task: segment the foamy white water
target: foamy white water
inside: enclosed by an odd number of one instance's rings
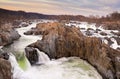
[[[11,62],[12,70],[11,70],[13,74],[13,79],[27,79],[31,79],[27,77],[29,76],[25,75],[24,71],[20,68],[18,63],[17,62],[16,58],[15,57],[12,53],[10,53],[9,58],[10,64]]]
[[[91,34],[92,35],[88,37],[94,37],[101,38],[104,43],[108,44],[108,42],[105,38],[104,40],[105,37],[111,38],[111,40],[113,43],[110,47],[114,49],[120,48],[120,45],[118,45],[116,40],[113,38],[111,37],[118,37],[118,36],[113,34],[112,32],[115,32],[116,33],[120,31],[116,30],[106,30],[101,26],[98,27],[94,24],[96,23],[89,24],[86,22],[82,22],[70,21],[72,22],[65,24],[68,26],[72,26],[72,25],[77,27],[81,29],[80,30],[85,36],[89,36],[87,35],[86,34],[87,29],[91,28],[90,29],[92,30],[89,30]],[[99,34],[102,32],[107,34],[108,35],[103,35]],[[94,32],[98,29],[101,31],[96,32],[98,33]],[[120,39],[120,36],[119,37]]]
[[[10,53],[10,56],[9,61],[11,62],[13,75],[13,79],[102,79],[102,78],[94,68],[86,62],[78,58],[73,57],[71,58],[63,58],[56,60],[51,60],[51,62],[49,58],[44,52],[40,52],[37,48],[37,51],[39,55],[39,62],[36,64],[41,64],[43,65],[31,66],[30,65],[30,64],[26,58],[27,57],[23,57],[23,59],[18,63],[15,57],[12,53],[11,55]],[[27,31],[32,27],[35,27],[37,23],[36,21],[35,23],[32,23],[34,24],[27,26],[29,27],[24,27],[16,29],[19,33],[21,36],[21,38],[13,43],[13,44],[5,48],[5,49],[14,53],[14,52],[18,54],[16,57],[21,57],[25,55],[20,55],[19,56],[19,52],[21,54],[23,51],[24,53],[24,48],[28,45],[36,41],[41,39],[41,36],[27,35],[22,34]],[[23,70],[20,66],[20,65],[22,61],[22,65],[26,65],[27,69]],[[41,21],[44,22],[49,22],[47,21]],[[83,24],[84,26],[86,25],[84,24]],[[86,28],[88,28],[87,26]]]
[[[117,49],[119,47],[120,49],[120,45],[118,45],[117,41],[113,38],[111,38],[111,41],[114,42],[110,47],[114,48],[112,49]]]
[[[94,72],[95,70],[93,69],[87,70],[87,67],[85,71],[84,69],[83,69],[78,65],[82,64],[84,66],[86,63],[86,67],[87,66],[86,62],[82,62],[84,61],[78,59],[74,60],[76,58],[71,59],[73,58],[70,59],[74,61],[73,62],[69,62],[69,58],[65,58],[68,60],[63,62],[64,58],[61,62],[60,60],[50,61],[50,62],[45,64],[41,66],[35,67],[33,67],[29,70],[25,72],[27,73],[25,74],[30,75],[31,78],[34,79],[102,79],[100,75],[98,73]],[[32,72],[36,72],[36,74],[30,73]]]
[[[36,64],[42,64],[46,63],[50,61],[50,59],[45,53],[40,51],[36,48],[37,52],[38,52],[39,60]]]
[[[66,58],[62,58],[57,60],[53,60],[46,63],[42,65],[38,66],[33,66],[25,71],[22,70],[17,63],[16,59],[15,59],[14,55],[10,55],[10,57],[9,61],[11,62],[12,66],[13,70],[12,68],[13,74],[13,79],[102,79],[102,77],[98,74],[96,70],[86,62],[78,58],[74,57]]]

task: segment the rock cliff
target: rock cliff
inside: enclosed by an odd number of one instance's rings
[[[66,57],[75,56],[80,57],[80,58],[85,60],[89,62],[92,66],[94,66],[103,77],[103,79],[119,79],[120,75],[120,51],[115,50],[111,48],[107,45],[105,44],[99,39],[95,37],[89,37],[85,36],[80,32],[79,28],[72,26],[74,27],[69,27],[59,23],[55,22],[53,23],[46,23],[38,24],[37,27],[39,30],[40,35],[42,33],[43,33],[43,37],[42,40],[38,40],[38,41],[30,45],[29,46],[29,47],[33,47],[37,48],[42,51],[46,53],[51,59],[54,58]]]

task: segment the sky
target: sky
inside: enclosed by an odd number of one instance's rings
[[[108,14],[113,12],[116,11],[120,12],[120,0],[0,0],[0,8],[2,8],[12,10],[21,10],[29,12],[34,12],[46,14],[60,15],[64,14],[73,15],[82,15],[86,16],[93,15],[98,15],[100,16]]]

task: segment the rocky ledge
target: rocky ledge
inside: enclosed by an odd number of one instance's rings
[[[112,30],[119,30],[120,32],[120,21],[114,21],[116,22],[112,21],[114,22],[103,22],[102,25],[105,29]]]
[[[79,29],[79,28],[72,26],[74,27],[69,27],[59,23],[55,22],[53,23],[41,23],[37,25],[38,31],[39,29],[39,34],[43,34],[43,36],[42,40],[38,40],[38,41],[28,46],[31,47],[38,48],[40,50],[46,53],[51,59],[54,58],[66,57],[75,56],[79,57],[87,61],[98,70],[98,72],[102,75],[103,79],[119,79],[120,77],[120,51],[116,50],[115,50],[111,48],[107,45],[104,43],[99,39],[95,37],[88,37],[83,35]]]
[[[28,60],[29,60],[31,65],[37,64],[35,63],[38,62],[39,56],[38,58],[38,53],[36,49],[32,47],[27,47],[25,48],[26,54],[26,56]]]
[[[9,55],[8,54],[4,52],[0,49],[0,79],[12,79],[12,74],[11,70],[12,68],[10,62],[7,60],[9,59]]]
[[[9,24],[5,24],[0,27],[0,46],[1,46],[5,45],[10,44],[15,40],[19,39],[20,36],[17,31],[16,32],[12,25],[8,23]]]

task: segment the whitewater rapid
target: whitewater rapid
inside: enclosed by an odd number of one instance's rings
[[[22,70],[19,66],[14,56],[14,55],[11,54],[9,60],[11,62],[13,69],[12,68],[13,74],[13,79],[102,79],[102,78],[93,67],[86,62],[76,57],[62,58],[61,58],[57,60],[53,60],[43,64],[44,65],[37,66],[33,66],[25,71]]]
[[[120,48],[120,44],[119,46],[116,40],[115,39],[115,38],[112,37],[116,37],[120,38],[120,36],[118,37],[118,36],[113,34],[112,32],[118,33],[120,31],[116,30],[107,30],[105,29],[101,26],[98,27],[98,25],[97,27],[95,23],[88,24],[90,23],[85,22],[73,21],[69,21],[71,22],[65,24],[68,26],[74,26],[80,28],[80,31],[86,36],[92,37],[96,37],[102,39],[102,41],[106,44],[108,44],[109,41],[104,38],[107,38],[105,37],[110,38],[110,40],[114,43],[109,46],[114,49]],[[89,28],[89,34],[92,34],[90,36],[85,33],[88,31]],[[108,35],[103,35],[99,34],[102,32],[107,34]],[[96,30],[100,30],[96,32],[95,33]]]
[[[13,53],[10,53],[10,57],[9,60],[12,66],[13,79],[102,79],[102,78],[98,73],[95,68],[94,68],[89,64],[85,61],[80,59],[81,58],[73,57],[65,58],[65,57],[55,60],[50,60],[48,56],[43,52],[42,52],[37,49],[37,50],[39,53],[39,61],[37,63],[38,65],[31,66],[29,62],[24,54],[24,48],[28,45],[38,40],[42,39],[42,36],[38,35],[39,36],[31,35],[24,35],[24,31],[25,32],[29,30],[34,27],[36,27],[36,24],[39,22],[33,22],[32,24],[27,27],[24,27],[16,29],[21,36],[21,38],[13,43],[13,44],[4,48],[4,49],[9,51]],[[49,22],[47,21],[41,21],[44,22]]]

